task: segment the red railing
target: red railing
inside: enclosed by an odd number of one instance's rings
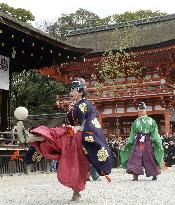
[[[175,96],[174,86],[172,83],[166,82],[162,83],[160,82],[162,81],[159,80],[155,81],[149,81],[140,83],[138,82],[123,84],[104,86],[102,88],[94,87],[88,88],[88,99],[94,101],[103,101],[101,100],[109,101],[117,99],[126,99],[142,97],[162,97],[166,96],[173,97]],[[63,104],[69,103],[71,102],[71,98],[67,96],[62,96],[59,101],[64,100]]]
[[[167,82],[166,81],[163,85],[160,81],[155,81],[153,82],[145,82],[140,84],[140,83],[123,84],[111,86],[106,86],[102,88],[98,89],[99,88],[90,88],[88,89],[89,97],[90,100],[98,100],[109,99],[107,100],[114,99],[120,99],[139,97],[146,97],[157,96],[161,97],[166,96],[174,96],[174,86],[171,84]]]

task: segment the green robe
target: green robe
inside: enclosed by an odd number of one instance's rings
[[[131,132],[129,137],[126,142],[125,146],[123,148],[120,152],[121,162],[121,166],[125,168],[127,166],[128,160],[129,157],[132,151],[134,143],[135,143],[135,137],[138,132],[145,133],[151,133],[151,138],[154,154],[155,159],[159,166],[163,169],[164,165],[163,158],[164,160],[164,150],[162,145],[162,141],[158,132],[156,121],[146,115],[145,116],[139,117],[135,120],[131,128]]]

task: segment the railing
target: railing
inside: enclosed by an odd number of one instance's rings
[[[92,101],[100,100],[123,99],[128,99],[132,97],[139,97],[164,96],[172,96],[172,98],[175,94],[175,88],[173,83],[167,82],[167,81],[163,83],[162,84],[160,80],[156,80],[154,81],[148,81],[141,83],[136,82],[125,84],[112,85],[104,86],[101,88],[96,87],[90,88],[87,89],[88,93],[88,99]],[[63,100],[62,103],[63,106],[71,102],[71,98],[67,96],[62,96],[62,98],[60,98],[60,101]]]
[[[29,115],[29,117],[24,121],[24,125],[26,129],[33,127],[39,126],[42,125],[49,127],[56,127],[61,126],[64,122],[65,117],[65,113],[57,113],[55,114],[50,114],[34,115]],[[14,119],[13,124],[16,124],[17,120],[15,120]]]
[[[174,96],[174,86],[168,83],[162,84],[160,82],[156,81],[157,82],[148,82],[140,84],[139,83],[135,84],[129,84],[113,86],[106,86],[100,89],[92,88],[91,88],[88,90],[89,94],[89,98],[90,100],[116,98],[124,98],[152,96]]]
[[[20,160],[17,160],[13,161],[12,162],[11,157],[7,156],[0,156],[0,175],[10,174],[10,175],[18,173],[25,173],[25,169],[26,171],[24,161]]]
[[[58,114],[53,114],[35,115],[30,115],[27,119],[27,120],[23,122],[26,130],[32,127],[36,127],[42,125],[49,127],[56,127],[60,126],[64,123],[65,113],[56,113]],[[17,134],[14,129],[15,124],[16,126],[17,120],[13,118],[13,119],[10,120],[12,125],[14,125],[12,129],[7,131],[1,132],[0,133],[0,147],[4,147],[15,145],[19,145],[20,144],[18,139]]]

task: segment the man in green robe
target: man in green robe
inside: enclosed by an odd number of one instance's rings
[[[157,180],[157,175],[160,174],[160,168],[164,169],[163,168],[163,164],[164,152],[162,145],[162,141],[159,134],[158,135],[158,130],[156,122],[152,118],[147,116],[146,111],[146,106],[144,102],[140,102],[138,108],[138,117],[134,122],[131,128],[131,132],[129,137],[127,140],[125,145],[121,151],[120,154],[121,159],[122,167],[126,168],[126,172],[133,175],[133,181],[138,181],[138,176],[145,174],[143,169],[144,167],[145,171],[147,177],[153,176],[152,180]]]

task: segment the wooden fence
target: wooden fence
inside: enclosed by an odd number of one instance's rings
[[[20,148],[16,146],[11,147],[7,146],[8,147],[0,147],[0,173],[1,177],[3,175],[24,174],[29,174],[32,172],[50,172],[50,160],[43,158],[42,158],[40,162],[35,163],[31,165],[29,165],[25,164],[24,158],[26,150],[26,148]],[[17,150],[19,150],[20,155],[20,159],[13,160],[12,157],[13,153]]]

